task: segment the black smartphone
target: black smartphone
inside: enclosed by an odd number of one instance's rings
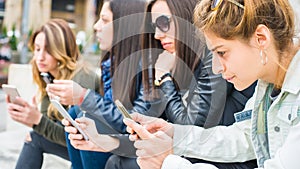
[[[48,84],[53,83],[54,77],[48,72],[41,72],[40,74],[47,85]]]

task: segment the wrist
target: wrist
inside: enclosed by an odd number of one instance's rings
[[[34,125],[39,125],[39,124],[41,120],[43,115],[40,113],[39,114],[37,119],[34,123]]]
[[[84,100],[85,95],[87,91],[87,89],[83,88],[83,89],[80,96],[79,100],[78,105],[81,105]]]
[[[97,148],[103,152],[110,152],[119,147],[120,143],[119,139],[111,137],[112,136],[99,134],[95,137],[97,137],[96,142],[97,142],[96,146],[99,147]]]
[[[165,71],[161,69],[155,68],[155,77],[158,78],[163,76],[164,74],[169,73],[171,72],[169,71]]]
[[[155,78],[154,84],[155,86],[159,86],[164,82],[170,80],[172,80],[172,76],[170,72],[168,72],[166,73],[161,76],[157,76],[160,78]]]

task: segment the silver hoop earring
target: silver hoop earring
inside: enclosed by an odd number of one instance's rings
[[[268,61],[268,58],[264,50],[260,50],[260,54],[261,62],[264,66]]]

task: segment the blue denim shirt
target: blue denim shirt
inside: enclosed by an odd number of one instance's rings
[[[275,155],[279,148],[283,146],[291,128],[293,126],[299,123],[300,107],[300,79],[298,78],[300,74],[300,53],[299,51],[292,61],[289,67],[282,87],[281,92],[278,97],[271,105],[269,109],[265,111],[266,113],[265,115],[261,107],[265,102],[264,95],[266,91],[269,84],[260,80],[257,90],[257,94],[256,101],[254,105],[253,113],[252,118],[252,140],[256,153],[259,167],[264,167],[265,161],[270,160],[275,157]],[[260,124],[263,117],[261,116],[265,116],[264,124]],[[267,128],[265,130],[261,128]]]
[[[111,69],[111,61],[112,60],[108,59],[107,60],[101,63],[101,78],[103,82],[104,94],[103,98],[106,99],[113,101],[112,96],[112,90],[111,83],[112,81],[110,67]]]
[[[299,168],[300,162],[298,154],[300,149],[299,139],[300,137],[300,125],[299,121],[300,113],[300,53],[299,51],[290,64],[285,77],[281,91],[276,100],[270,106],[263,115],[260,106],[264,104],[264,97],[269,84],[263,81],[259,81],[253,97],[247,104],[247,110],[252,110],[252,117],[251,119],[238,122],[229,127],[219,126],[212,128],[206,130],[200,127],[192,126],[174,125],[173,149],[175,154],[179,156],[169,156],[165,160],[162,167],[164,169],[171,168],[185,164],[185,168],[200,168],[200,164],[193,164],[187,163],[185,159],[178,157],[183,155],[189,157],[201,158],[210,161],[228,162],[237,161],[241,162],[252,159],[256,157],[258,161],[258,167],[266,169]],[[204,140],[202,141],[194,141],[196,140]]]

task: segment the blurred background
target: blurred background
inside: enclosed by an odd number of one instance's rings
[[[85,57],[92,60],[97,59],[99,52],[97,41],[93,37],[93,25],[98,18],[99,12],[102,6],[103,0],[0,0],[0,85],[7,82],[8,66],[12,63],[16,63],[27,64],[30,60],[32,55],[30,51],[28,51],[27,44],[28,39],[33,31],[52,18],[58,18],[65,19],[73,30],[77,38],[77,43]]]
[[[99,12],[103,4],[103,0],[0,0],[0,169],[13,169],[25,136],[29,129],[23,125],[17,123],[8,117],[5,99],[5,95],[1,88],[1,84],[8,83],[13,84],[17,86],[22,97],[30,100],[35,91],[31,75],[31,70],[28,63],[32,57],[32,53],[27,49],[27,41],[33,31],[52,18],[58,18],[65,19],[73,30],[77,38],[76,42],[81,50],[83,58],[94,65],[98,63],[100,54],[98,47],[98,43],[94,37],[93,25],[98,18]],[[53,160],[45,160],[44,169],[70,168],[70,163],[66,161],[50,155],[46,157]],[[289,0],[296,12],[297,25],[297,33],[300,37],[300,16],[300,0]]]
[[[35,91],[35,86],[33,83],[30,64],[28,63],[32,57],[32,53],[28,50],[27,45],[28,40],[33,31],[52,18],[60,18],[66,20],[76,36],[76,42],[81,50],[83,59],[93,64],[90,65],[96,66],[100,55],[98,47],[98,43],[94,37],[93,25],[98,18],[100,10],[104,0],[0,0],[0,169],[10,169],[14,167],[23,143],[26,133],[28,133],[29,128],[14,121],[8,116],[5,100],[5,95],[1,88],[2,84],[9,83],[17,86],[21,96],[30,101]],[[69,162],[52,155],[45,155],[45,162],[43,165],[43,169],[71,168]]]

